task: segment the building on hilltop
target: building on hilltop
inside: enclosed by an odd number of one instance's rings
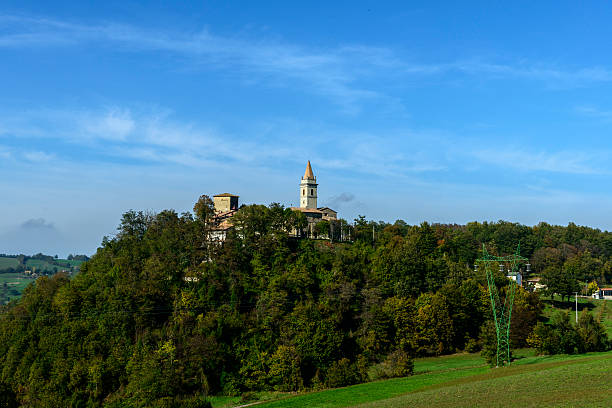
[[[239,209],[239,197],[240,196],[228,193],[213,195],[213,200],[215,212],[214,222],[215,226],[211,229],[210,236],[210,240],[221,242],[225,240],[228,232],[232,227],[231,218]]]
[[[306,237],[312,237],[317,236],[315,229],[316,225],[322,221],[337,221],[337,212],[328,207],[317,207],[317,192],[318,186],[316,178],[314,175],[310,161],[308,161],[304,175],[300,181],[300,206],[291,208],[292,210],[301,212],[305,215],[307,222],[307,226]],[[331,232],[326,235],[329,236],[334,235]]]
[[[317,198],[318,183],[314,175],[310,161],[308,161],[304,175],[300,180],[299,207],[290,207],[294,211],[302,212],[307,221],[305,230],[299,231],[289,231],[290,235],[300,238],[319,238],[339,240],[345,241],[348,237],[344,233],[345,226],[337,219],[337,212],[329,207],[318,207]],[[231,219],[239,209],[239,196],[228,193],[213,195],[214,210],[215,208],[214,226],[211,230],[210,237],[211,241],[221,242],[225,241],[228,231],[233,227]]]
[[[219,212],[223,212],[238,211],[238,200],[240,196],[228,193],[224,193],[222,194],[214,195],[213,199],[215,210]]]

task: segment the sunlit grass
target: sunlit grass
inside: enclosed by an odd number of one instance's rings
[[[276,400],[260,403],[256,407],[275,408],[295,407],[336,408],[353,406],[374,407],[428,406],[455,407],[494,406],[612,406],[612,396],[606,396],[604,391],[612,379],[612,352],[575,355],[536,356],[532,349],[520,349],[514,353],[517,358],[509,368],[489,369],[479,354],[459,354],[448,356],[417,359],[415,363],[415,376],[386,380],[298,395],[269,394],[266,398],[281,398]],[[212,400],[214,408],[230,407],[245,403],[238,397],[217,397]],[[585,383],[580,392],[575,392],[577,382]],[[520,395],[520,399],[516,399],[515,394]]]

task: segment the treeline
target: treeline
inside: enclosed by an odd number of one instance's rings
[[[390,224],[368,222],[361,216],[351,228],[352,244],[292,238],[287,232],[304,227],[301,215],[279,205],[243,207],[232,219],[236,227],[221,245],[207,239],[214,224],[212,201],[203,195],[194,208],[194,215],[164,211],[156,215],[131,211],[124,214],[116,236],[104,239],[96,254],[81,267],[81,273],[71,280],[62,274],[41,278],[0,315],[0,389],[10,390],[12,401],[25,406],[127,406],[142,407],[207,406],[204,396],[219,393],[235,395],[260,390],[292,391],[345,385],[374,379],[408,375],[412,372],[412,357],[450,353],[460,350],[476,351],[490,343],[490,309],[484,274],[472,270],[483,242],[491,253],[512,254],[520,240],[523,255],[532,258],[542,248],[572,248],[573,257],[588,255],[599,260],[599,279],[610,279],[606,266],[612,253],[610,234],[577,226],[557,227],[544,224],[532,228],[508,222],[410,226],[400,221]],[[520,348],[538,339],[533,334],[543,307],[537,295],[520,289],[516,294],[511,334],[513,345]],[[503,294],[508,281],[502,274],[495,278]]]

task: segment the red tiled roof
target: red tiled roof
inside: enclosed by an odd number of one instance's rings
[[[324,212],[322,211],[317,209],[313,209],[298,207],[291,207],[291,210],[298,211],[306,213],[316,213],[321,214]]]

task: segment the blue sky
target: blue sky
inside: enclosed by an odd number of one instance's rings
[[[575,2],[371,2],[164,2],[47,2],[3,1],[0,7],[0,187],[0,252],[93,253],[104,235],[113,235],[122,213],[129,209],[189,211],[200,194],[237,193],[243,203],[298,204],[298,181],[309,159],[319,180],[319,203],[334,207],[349,221],[361,213],[374,220],[454,223],[503,219],[533,225],[541,221],[564,225],[570,222],[611,230],[609,190],[612,112],[612,54],[610,50],[612,7],[600,3],[583,6]]]

